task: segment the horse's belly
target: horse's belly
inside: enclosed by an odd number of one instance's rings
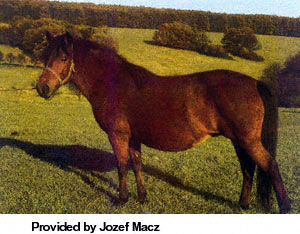
[[[210,135],[204,132],[199,134],[198,133],[196,137],[191,130],[176,128],[172,128],[164,129],[160,128],[158,129],[153,129],[147,132],[148,133],[144,132],[139,138],[141,139],[142,143],[149,147],[165,151],[181,151],[186,150],[198,144],[207,139]]]

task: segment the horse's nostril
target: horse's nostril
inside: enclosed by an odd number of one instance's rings
[[[42,87],[42,91],[44,95],[47,95],[48,94],[50,89],[48,85],[46,84]]]

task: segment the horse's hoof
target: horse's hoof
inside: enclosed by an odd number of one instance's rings
[[[280,208],[280,214],[286,214],[290,211],[291,207],[290,204],[288,204],[285,206]]]
[[[239,203],[239,207],[244,210],[249,209],[249,202],[247,201],[240,201]]]
[[[142,204],[145,202],[146,198],[146,192],[140,192],[142,193],[138,193],[138,202]]]
[[[119,202],[117,203],[121,204],[124,204],[128,202],[128,197],[119,197]]]
[[[249,204],[239,204],[240,208],[244,210],[245,210],[249,209]]]

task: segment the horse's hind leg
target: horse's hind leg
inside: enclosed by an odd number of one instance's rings
[[[255,168],[255,164],[245,149],[236,144],[233,144],[234,146],[239,159],[243,176],[243,184],[239,202],[240,207],[246,210],[249,206],[251,194],[252,185]]]
[[[250,142],[244,144],[243,146],[254,162],[264,171],[270,176],[273,185],[276,193],[278,203],[280,210],[281,213],[287,213],[290,209],[290,203],[285,190],[283,184],[279,170],[278,165],[274,157],[271,156],[263,146],[261,142],[259,141],[248,141]]]
[[[129,146],[129,154],[132,160],[134,173],[135,173],[136,181],[137,185],[138,199],[139,202],[144,203],[146,196],[146,192],[142,175],[142,170],[141,151],[141,144],[133,141],[130,141]]]

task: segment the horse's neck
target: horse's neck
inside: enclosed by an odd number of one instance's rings
[[[72,79],[71,78],[72,83],[76,86],[87,99],[90,100],[96,82],[95,81],[97,78],[93,73],[92,71],[98,68],[97,67],[94,63],[95,63],[94,59],[92,59],[89,50],[87,49],[79,43],[75,43],[74,50],[76,47],[76,50],[74,54],[75,72]]]
[[[101,50],[85,50],[86,55],[82,56],[74,57],[75,67],[75,72],[74,76],[72,80],[75,85],[83,94],[88,100],[91,100],[91,96],[94,96],[95,92],[97,92],[99,97],[99,92],[103,91],[100,86],[105,80],[107,81],[112,79],[119,79],[118,75],[123,75],[120,81],[127,84],[133,82],[137,86],[142,87],[149,81],[158,77],[152,73],[141,67],[130,63],[125,60],[117,55],[111,54],[111,56],[106,56],[101,53]],[[103,58],[109,59],[104,61]],[[124,73],[128,73],[128,75],[124,75]],[[119,74],[120,70],[123,71]],[[81,48],[82,51],[85,48]],[[102,60],[102,62],[98,62]]]
[[[75,72],[74,77],[71,81],[89,101],[90,98],[90,93],[88,83],[85,82],[80,75],[79,76],[77,72],[76,74]]]

